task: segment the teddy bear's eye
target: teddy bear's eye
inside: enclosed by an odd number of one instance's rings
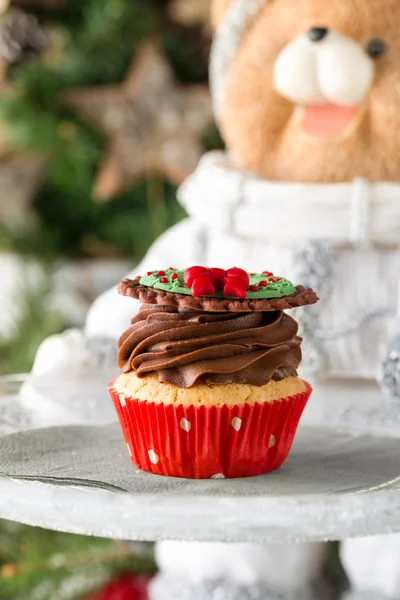
[[[367,53],[371,58],[376,59],[380,58],[381,56],[385,54],[387,50],[387,46],[385,42],[381,40],[375,39],[376,40],[371,40],[368,44],[366,49]]]
[[[310,40],[310,41],[315,42],[319,42],[323,40],[327,35],[329,31],[326,27],[314,27],[310,29],[309,29],[307,33]]]

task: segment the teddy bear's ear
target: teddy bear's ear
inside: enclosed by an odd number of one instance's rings
[[[223,19],[225,13],[231,3],[231,0],[212,0],[211,13],[212,24],[215,30],[217,29]]]

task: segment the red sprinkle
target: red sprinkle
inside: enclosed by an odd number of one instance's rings
[[[171,276],[171,280],[175,280],[178,279],[178,274],[174,273],[176,274],[174,274]]]
[[[258,285],[260,286],[258,287],[267,287],[268,284],[267,281],[263,280],[261,281],[260,281]]]
[[[157,276],[165,276],[165,271],[162,270],[157,272]]]
[[[257,292],[258,290],[258,286],[250,286],[249,289],[252,292]]]
[[[169,283],[168,282],[168,278],[164,277],[163,277],[160,279],[160,283],[165,284]]]
[[[267,275],[269,277],[273,276],[273,273],[268,271],[263,271],[262,273],[263,275]]]
[[[282,280],[282,278],[275,278],[275,282],[283,281]]]
[[[151,276],[154,274],[152,273],[154,272],[150,271],[148,273],[147,271],[147,276]]]
[[[168,270],[173,270],[174,272],[175,268],[173,267],[169,267]]]

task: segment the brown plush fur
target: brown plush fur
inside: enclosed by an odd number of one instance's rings
[[[374,181],[400,181],[400,0],[270,0],[250,26],[230,68],[226,83],[226,96],[222,110],[221,127],[228,146],[240,167],[270,179],[305,182],[338,182],[351,180],[355,177],[365,177]],[[361,118],[350,131],[340,137],[319,139],[308,136],[293,116],[294,106],[275,91],[273,84],[274,63],[280,51],[294,37],[315,26],[324,26],[349,36],[364,46],[372,39],[380,38],[388,44],[388,53],[376,61],[376,74],[374,83]],[[214,22],[219,22],[230,0],[214,0]]]
[[[213,27],[215,28],[219,25],[223,18],[225,11],[229,7],[231,0],[215,0],[211,6],[211,19]]]

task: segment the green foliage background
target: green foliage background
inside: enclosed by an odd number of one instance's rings
[[[10,131],[12,143],[16,149],[43,154],[48,160],[45,183],[35,202],[35,207],[41,219],[41,227],[25,231],[15,237],[14,242],[21,251],[53,256],[58,254],[76,256],[89,254],[87,241],[91,236],[104,243],[104,251],[136,257],[142,256],[154,237],[184,215],[175,201],[175,190],[159,181],[158,203],[148,203],[149,190],[153,189],[152,181],[146,181],[107,204],[94,203],[92,195],[93,179],[102,158],[105,140],[103,136],[83,121],[62,102],[65,89],[117,83],[123,80],[139,43],[146,37],[158,36],[181,82],[206,81],[208,42],[197,33],[192,35],[167,19],[165,10],[167,3],[154,0],[69,0],[63,9],[50,12],[42,12],[41,17],[50,32],[50,49],[43,55],[11,69],[9,77],[14,93],[0,97],[0,118]],[[0,238],[7,239],[7,233],[4,229]]]
[[[185,27],[172,21],[167,14],[168,0],[66,0],[62,8],[55,10],[37,10],[37,15],[49,33],[49,49],[41,56],[31,58],[9,69],[8,77],[13,93],[0,96],[0,121],[6,126],[12,147],[18,152],[35,153],[45,157],[47,162],[45,181],[33,204],[40,221],[15,232],[0,224],[0,251],[11,250],[44,261],[50,275],[55,258],[66,257],[77,259],[84,257],[129,257],[133,263],[139,261],[156,237],[185,215],[176,201],[176,190],[161,179],[153,176],[107,203],[96,202],[92,195],[94,177],[102,159],[106,141],[104,136],[63,103],[63,93],[66,89],[113,84],[123,81],[140,42],[150,37],[159,39],[181,83],[207,82],[209,42],[201,27]],[[59,331],[66,325],[58,315],[47,315],[39,302],[44,292],[34,289],[25,299],[19,331],[24,331],[24,337],[17,336],[6,343],[0,339],[0,372],[20,372],[30,368],[37,345],[50,333]],[[204,149],[222,146],[215,127],[204,132]]]
[[[0,600],[80,600],[112,579],[123,573],[154,573],[156,569],[153,557],[151,544],[134,545],[127,542],[119,542],[111,540],[52,532],[0,520]]]

